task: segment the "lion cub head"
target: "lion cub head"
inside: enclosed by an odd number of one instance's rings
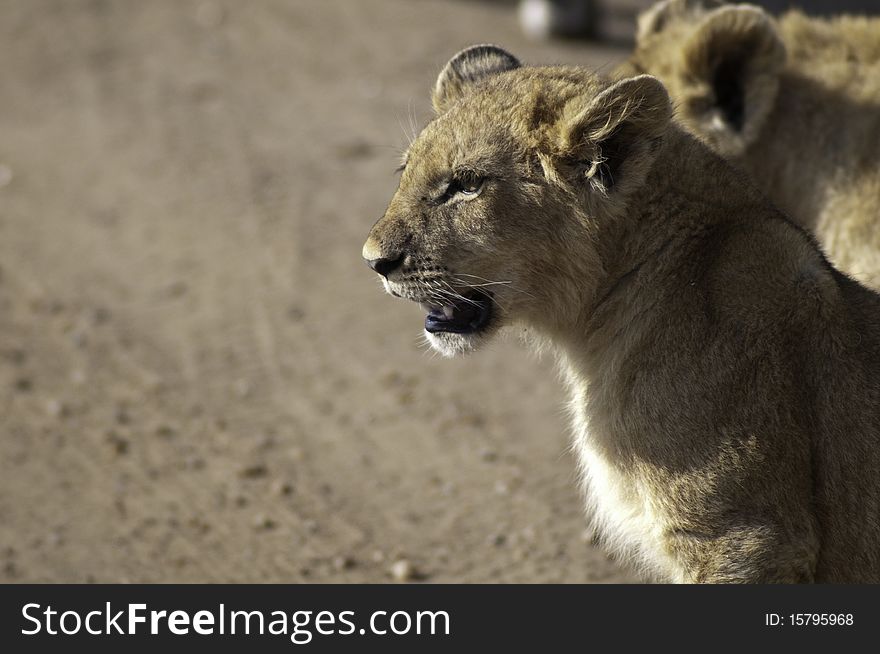
[[[639,17],[636,47],[630,60],[619,69],[623,75],[649,73],[660,78],[676,101],[677,115],[688,128],[705,139],[714,150],[725,156],[739,156],[757,137],[775,103],[780,74],[786,62],[785,48],[772,18],[760,8],[746,4],[725,5],[717,0],[663,0]]]
[[[595,294],[603,272],[603,257],[595,246],[599,234],[625,212],[631,197],[644,182],[669,122],[671,109],[666,89],[651,76],[641,76],[611,84],[580,68],[524,67],[510,54],[498,47],[485,45],[468,48],[449,61],[438,77],[431,96],[436,115],[411,145],[405,157],[400,184],[383,217],[372,228],[362,254],[390,294],[420,303],[426,314],[424,328],[431,346],[447,357],[474,350],[504,326],[519,323],[551,332],[577,319]]]

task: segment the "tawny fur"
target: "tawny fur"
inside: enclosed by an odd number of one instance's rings
[[[403,264],[385,280],[388,292],[420,303],[442,301],[438,289],[464,290],[476,278],[494,284],[495,311],[489,329],[477,335],[431,334],[432,345],[447,356],[473,350],[505,326],[524,327],[555,353],[568,384],[575,442],[591,520],[609,549],[654,579],[681,582],[880,582],[880,296],[839,273],[827,262],[811,236],[775,209],[745,177],[672,121],[668,95],[660,82],[648,75],[610,83],[581,68],[511,67],[509,56],[485,57],[479,75],[471,66],[468,84],[437,82],[434,100],[438,113],[411,145],[399,188],[363,247],[365,258],[401,258]],[[482,177],[481,191],[465,197],[442,192],[461,170]]]
[[[842,270],[869,286],[880,289],[880,19],[863,17],[809,18],[795,11],[784,14],[778,22],[756,6],[740,5],[720,6],[710,0],[669,0],[659,3],[640,17],[636,51],[618,71],[622,77],[645,72],[659,77],[668,89],[683,123],[717,151],[749,172],[759,187],[785,212],[816,235],[831,260]],[[743,108],[741,124],[725,118],[725,110],[740,102]]]

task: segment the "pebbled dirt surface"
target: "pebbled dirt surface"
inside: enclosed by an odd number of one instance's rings
[[[622,52],[579,44],[525,43],[508,4],[429,0],[315,0],[254,2],[6,0],[0,3],[0,419],[0,582],[382,582],[397,578],[435,582],[585,582],[633,580],[586,541],[562,409],[563,392],[548,361],[537,361],[512,341],[463,362],[434,359],[418,345],[421,318],[418,308],[383,295],[360,258],[361,243],[395,189],[397,157],[409,131],[429,116],[428,89],[447,58],[465,44],[500,42],[527,61],[612,65]]]

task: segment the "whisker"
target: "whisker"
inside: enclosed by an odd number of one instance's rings
[[[407,141],[407,149],[412,146],[412,144],[415,140],[416,136],[410,127],[409,130],[404,123],[404,119],[397,113],[397,121],[400,128],[403,133],[404,137]]]
[[[486,278],[471,274],[465,273],[457,273],[456,276],[465,277],[469,277],[480,280],[485,282],[494,283],[510,283],[510,280],[504,281],[500,281],[496,282],[492,280]]]
[[[494,281],[475,275],[460,273],[455,277],[472,277],[472,278],[481,280],[485,283],[479,284],[475,284],[462,279],[457,279],[458,282],[470,288],[476,288],[494,285],[504,285],[516,292],[534,298],[534,295],[516,286],[509,280]]]
[[[422,332],[417,340],[417,344],[420,348],[422,350],[422,354],[434,359],[438,358],[439,354],[431,345],[429,340],[425,334]]]
[[[454,298],[462,301],[476,307],[480,306],[478,302],[471,300],[467,298],[457,291],[452,286],[448,281],[444,280],[440,280],[442,284],[446,286],[449,290],[448,293]]]
[[[414,101],[411,97],[408,106],[408,114],[411,137],[410,143],[414,142],[418,135],[418,120],[415,111],[415,106]]]
[[[509,285],[513,283],[509,281],[486,282],[484,283],[471,283],[464,280],[459,279],[455,278],[454,281],[463,285],[469,288],[478,288],[499,285]]]

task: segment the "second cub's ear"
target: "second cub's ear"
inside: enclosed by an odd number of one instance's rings
[[[660,0],[637,17],[637,42],[664,31],[670,23],[680,20],[691,20],[699,16],[722,6],[726,0]]]
[[[500,47],[493,45],[475,45],[461,51],[448,62],[439,75],[432,93],[432,101],[435,111],[439,114],[445,111],[449,106],[469,92],[473,86],[497,74],[518,68],[522,65],[515,57]]]
[[[739,155],[757,136],[776,100],[779,74],[785,63],[785,49],[771,17],[760,8],[748,5],[734,5],[713,11],[704,19],[684,46],[681,65],[685,84],[684,97],[680,98],[683,117],[697,123],[698,131],[710,140],[724,155]]]
[[[560,156],[566,161],[596,189],[605,194],[612,192],[621,193],[638,186],[644,181],[662,138],[671,120],[672,110],[667,91],[660,81],[648,74],[618,81],[590,100],[574,99],[566,105],[561,122],[560,139]]]

